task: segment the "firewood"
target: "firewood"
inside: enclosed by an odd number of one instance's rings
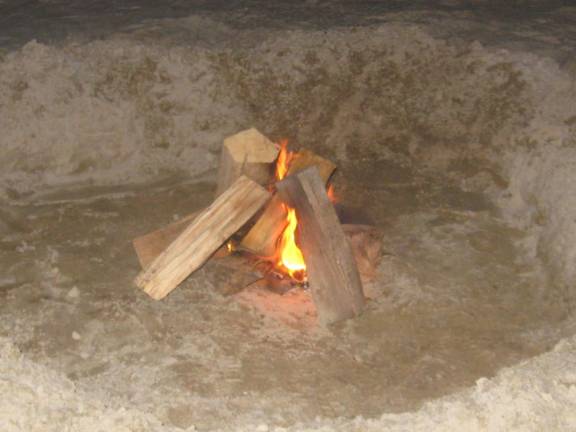
[[[225,244],[205,264],[202,269],[201,275],[213,286],[215,291],[222,295],[227,296],[237,293],[249,285],[261,279],[262,275],[243,257],[229,254]],[[186,228],[198,215],[201,211],[197,211],[167,226],[137,238],[132,241],[142,268],[146,269]]]
[[[270,197],[270,193],[256,183],[242,175],[232,186],[221,195],[205,210],[169,245],[167,249],[152,262],[149,267],[141,272],[135,280],[136,284],[154,299],[158,300],[163,298],[175,288],[189,275],[203,265],[206,261],[222,244],[254,215],[266,202]]]
[[[225,139],[223,144],[218,175],[218,182],[216,196],[222,194],[236,179],[242,175],[246,176],[257,183],[264,186],[269,184],[273,177],[274,166],[279,150],[277,146],[254,128],[252,128],[236,134]]]
[[[358,315],[363,309],[364,299],[361,281],[350,245],[340,224],[334,208],[327,195],[324,181],[320,176],[317,167],[310,167],[277,183],[276,187],[280,198],[296,210],[298,221],[298,230],[299,246],[304,257],[312,297],[318,312],[319,324],[325,325]]]
[[[299,172],[309,167],[313,166],[317,167],[321,178],[322,178],[326,184],[337,167],[333,162],[322,157],[307,149],[300,149],[293,157],[288,168],[287,175],[291,175]]]
[[[145,269],[174,241],[195,218],[199,215],[200,211],[196,211],[162,228],[136,238],[132,242],[142,268]]]
[[[240,243],[240,247],[244,250],[248,251],[262,257],[269,257],[273,256],[276,250],[277,240],[285,228],[287,223],[286,218],[286,212],[280,199],[275,195],[269,202],[264,211],[255,224],[249,231]]]
[[[282,205],[281,200],[274,197],[269,203],[262,214],[254,225],[242,240],[240,246],[244,249],[260,256],[267,257],[272,256],[275,252],[277,239],[284,229],[286,225],[286,213]],[[325,185],[326,184],[337,166],[330,161],[325,159],[306,149],[304,149],[295,154],[289,167],[287,174],[290,175],[298,172],[311,166],[316,166]]]

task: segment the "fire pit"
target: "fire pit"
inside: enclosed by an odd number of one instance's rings
[[[373,236],[358,236],[359,231],[370,231],[372,227],[342,225],[331,198],[330,179],[336,167],[333,163],[304,148],[296,152],[289,151],[286,139],[277,146],[253,128],[224,139],[216,198],[212,205],[198,214],[192,214],[167,227],[135,239],[133,243],[143,269],[135,283],[154,299],[161,300],[187,277],[208,262],[217,267],[217,274],[227,269],[226,293],[233,292],[242,303],[251,305],[266,313],[271,310],[285,322],[300,327],[329,324],[358,315],[364,306],[365,296],[360,275],[367,277],[374,274],[381,248]],[[284,302],[277,298],[294,288],[298,290],[290,294],[290,305],[301,303],[299,307],[291,308],[289,321],[279,310]]]

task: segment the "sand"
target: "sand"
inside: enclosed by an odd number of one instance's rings
[[[273,430],[379,430],[562,431],[576,429],[576,352],[574,302],[575,211],[576,69],[574,61],[576,9],[528,2],[515,8],[480,2],[391,3],[385,6],[320,1],[284,6],[272,3],[154,5],[135,3],[111,8],[99,3],[0,4],[11,19],[1,33],[0,86],[0,297],[1,375],[0,429],[8,431]],[[372,290],[379,294],[360,318],[312,333],[289,328],[216,293],[200,271],[161,303],[147,298],[131,282],[140,269],[129,240],[210,203],[220,145],[225,136],[253,125],[275,140],[284,136],[338,162],[337,193],[343,202],[364,207],[384,234],[384,255]]]

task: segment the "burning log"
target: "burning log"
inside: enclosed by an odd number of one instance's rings
[[[300,245],[306,264],[306,268],[312,296],[317,309],[319,323],[324,325],[356,316],[363,310],[364,300],[362,285],[354,257],[349,243],[339,221],[333,206],[329,200],[325,188],[325,184],[316,167],[310,167],[294,175],[287,177],[276,185],[279,196],[287,205],[295,209],[297,213]]]
[[[257,255],[264,257],[272,257],[276,250],[276,242],[286,226],[286,211],[282,205],[282,201],[275,195],[270,201],[254,226],[250,230],[242,240],[240,244],[241,248]]]
[[[254,128],[251,128],[229,137],[224,140],[221,156],[218,177],[218,182],[216,196],[222,194],[239,176],[244,175],[259,184],[265,186],[269,184],[272,178],[273,170],[273,166],[279,151],[276,145]]]
[[[286,212],[280,199],[274,196],[256,223],[250,230],[242,240],[240,246],[244,249],[260,256],[269,257],[275,253],[276,249],[276,241],[286,226]],[[286,175],[290,175],[312,166],[316,166],[325,185],[326,184],[337,166],[330,161],[325,159],[306,149],[303,149],[296,153],[289,162]]]
[[[216,199],[213,204],[199,214],[197,218],[143,271],[139,274],[135,281],[137,285],[153,298],[157,300],[164,298],[168,294],[190,274],[204,264],[209,257],[232,235],[248,221],[266,202],[270,197],[269,192],[245,176],[241,176],[235,183]]]

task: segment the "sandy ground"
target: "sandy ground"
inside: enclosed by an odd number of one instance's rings
[[[524,233],[506,227],[492,215],[490,204],[481,196],[436,184],[425,178],[414,178],[409,171],[384,162],[358,164],[342,171],[340,175],[353,185],[341,191],[361,201],[386,233],[379,279],[370,287],[381,295],[360,318],[321,332],[301,333],[241,307],[232,299],[219,296],[201,274],[194,276],[165,301],[155,303],[134,287],[132,280],[139,268],[129,240],[209,202],[213,188],[201,183],[146,188],[95,196],[84,190],[83,197],[68,198],[63,191],[17,210],[24,229],[3,239],[1,259],[5,266],[2,309],[2,334],[10,335],[26,356],[61,373],[87,392],[97,389],[110,397],[124,399],[131,408],[153,413],[168,425],[206,429],[249,425],[255,407],[282,427],[320,417],[374,417],[382,413],[417,409],[423,402],[461,389],[481,377],[492,376],[500,368],[550,349],[558,338],[559,309],[542,308],[541,279],[532,262],[522,260],[515,245],[524,239]],[[385,184],[374,182],[382,171],[387,171]]]
[[[310,2],[274,7],[256,2],[148,5],[144,3],[0,2],[5,11],[0,68],[1,183],[0,200],[0,334],[3,348],[0,354],[0,427],[7,431],[173,430],[563,430],[576,429],[573,266],[574,163],[576,70],[573,63],[575,9],[527,1],[523,8],[496,8],[492,2],[443,2],[424,7],[416,2],[392,2],[385,5]],[[285,136],[339,162],[337,193],[343,202],[366,209],[383,233],[385,254],[371,289],[379,294],[360,318],[307,334],[287,327],[216,293],[200,271],[163,302],[153,302],[133,286],[139,267],[129,240],[210,203],[219,146],[224,136],[254,124],[273,138]]]

